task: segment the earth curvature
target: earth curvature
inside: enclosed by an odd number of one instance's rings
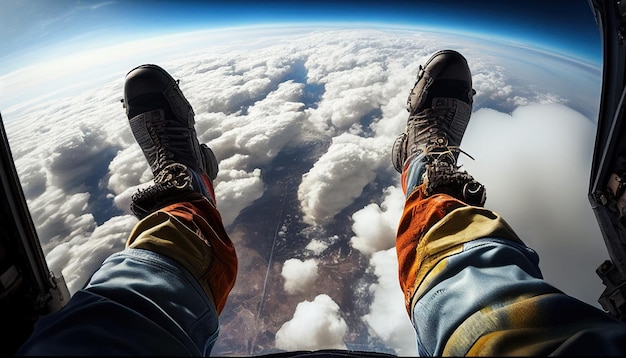
[[[390,160],[391,144],[407,123],[406,100],[420,66],[438,49],[455,49],[468,59],[476,92],[472,117],[461,146],[472,158],[461,156],[462,167],[487,186],[487,207],[499,213],[540,256],[545,278],[559,289],[595,306],[603,287],[594,269],[608,256],[586,196],[600,94],[601,64],[559,52],[506,41],[408,29],[373,27],[356,28],[301,26],[199,31],[165,36],[141,43],[112,45],[108,53],[124,53],[106,63],[107,73],[91,77],[88,68],[59,93],[37,99],[15,99],[2,111],[18,173],[51,270],[62,273],[72,294],[79,289],[107,256],[121,249],[136,220],[129,211],[130,195],[153,177],[131,133],[121,103],[124,73],[141,63],[156,63],[181,81],[179,85],[194,108],[198,138],[212,148],[221,164],[215,187],[218,208],[237,249],[239,264],[237,282],[222,316],[221,330],[213,355],[249,355],[291,350],[338,348],[386,352],[408,356],[417,354],[414,334],[398,283],[394,239],[404,200],[399,180]]]

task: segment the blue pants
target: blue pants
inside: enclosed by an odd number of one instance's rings
[[[418,155],[407,162],[402,174],[402,183],[406,198],[405,206],[398,229],[396,244],[398,257],[400,284],[405,295],[405,304],[417,334],[418,350],[421,356],[437,355],[482,355],[493,356],[516,355],[615,355],[624,356],[626,352],[626,324],[591,306],[561,292],[544,281],[538,265],[538,255],[523,243],[505,221],[496,213],[480,207],[474,207],[446,194],[425,195],[421,177],[425,170],[422,153]]]
[[[215,309],[197,281],[185,268],[165,256],[143,249],[127,249],[108,258],[93,276],[85,288],[77,292],[63,309],[39,321],[34,333],[17,354],[38,355],[185,355],[200,356],[209,354],[218,334],[218,316]]]
[[[593,307],[564,294],[543,281],[535,252],[526,246],[499,215],[487,209],[471,206],[446,194],[424,196],[420,178],[425,168],[419,156],[407,163],[402,174],[402,184],[407,198],[396,238],[400,282],[405,298],[406,309],[416,329],[419,355],[544,355],[553,354],[626,355],[626,324]],[[170,222],[167,215],[158,214],[155,221],[143,221],[131,238],[137,239],[127,249],[108,258],[83,289],[76,293],[62,310],[40,320],[35,331],[18,353],[38,355],[209,355],[218,334],[218,314],[234,282],[233,274],[236,270],[236,259],[224,260],[234,253],[219,224],[219,216],[209,207],[202,209],[200,204],[182,203],[166,211],[182,220]],[[179,249],[197,236],[210,244]],[[167,252],[175,252],[176,261]]]

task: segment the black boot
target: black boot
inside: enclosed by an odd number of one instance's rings
[[[154,175],[154,185],[133,195],[131,209],[137,217],[142,218],[155,211],[172,203],[205,197],[215,205],[211,185],[218,172],[218,163],[212,150],[207,146],[199,143],[196,135],[194,113],[191,106],[184,96],[176,81],[163,69],[155,65],[147,64],[136,67],[126,75],[124,90],[124,105],[131,129],[147,160]]]
[[[417,155],[422,155],[426,170],[419,184],[426,183],[424,194],[428,196],[438,193],[446,193],[471,205],[483,206],[486,198],[484,186],[476,181],[466,171],[460,171],[456,161],[461,150],[460,145],[471,115],[474,91],[472,87],[472,78],[466,59],[458,52],[451,50],[443,50],[432,55],[425,65],[420,67],[417,80],[407,99],[407,109],[409,113],[406,132],[398,136],[392,148],[392,162],[396,170],[401,173],[406,162]]]

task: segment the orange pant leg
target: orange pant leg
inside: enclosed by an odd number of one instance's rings
[[[410,308],[410,301],[416,289],[416,280],[421,260],[417,257],[418,253],[417,249],[420,240],[431,227],[452,211],[456,209],[468,205],[446,194],[438,194],[425,198],[423,196],[422,188],[418,186],[414,192],[407,198],[404,209],[398,228],[396,242],[396,248],[398,259],[400,285],[405,296],[405,302],[408,311]]]
[[[196,232],[197,236],[208,244],[212,249],[211,264],[197,277],[203,286],[207,285],[211,289],[218,313],[222,311],[228,296],[235,283],[238,263],[234,246],[223,226],[219,212],[204,199],[192,202],[184,202],[171,205],[161,210],[175,217]]]

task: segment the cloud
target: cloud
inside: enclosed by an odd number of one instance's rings
[[[46,159],[46,167],[50,173],[51,184],[68,191],[76,190],[78,186],[88,184],[84,182],[89,179],[92,173],[101,168],[107,166],[108,162],[107,146],[106,141],[102,134],[85,128],[81,128],[76,132],[69,135],[60,143],[52,149],[52,153]]]
[[[316,255],[320,255],[328,248],[329,244],[320,240],[314,239],[309,242],[309,244],[304,248],[307,250],[311,251]]]
[[[331,125],[338,130],[345,130],[358,123],[370,112],[379,108],[383,100],[383,85],[387,79],[385,70],[379,62],[358,64],[353,67],[331,72],[321,82],[325,84],[325,92],[319,107],[311,115],[311,120],[324,125]],[[362,62],[372,61],[364,56]]]
[[[341,317],[339,305],[332,300],[327,294],[320,294],[312,301],[305,301],[298,304],[291,320],[284,323],[276,333],[275,344],[276,348],[289,351],[304,350],[335,349],[347,349],[343,340],[348,330],[347,322]]]
[[[297,102],[302,86],[291,82],[280,84],[276,90],[268,94],[266,98],[257,102],[248,108],[246,115],[218,116],[212,117],[219,119],[220,123],[206,126],[206,132],[218,131],[221,135],[208,143],[220,159],[227,159],[234,155],[239,155],[246,160],[241,162],[238,165],[256,166],[267,163],[277,155],[285,145],[295,137],[302,128],[302,122],[304,122],[304,114],[301,110],[303,105]]]
[[[462,146],[464,150],[474,157],[475,161],[461,157],[465,169],[487,187],[487,207],[503,215],[525,242],[540,253],[540,266],[547,280],[566,292],[593,303],[602,291],[600,280],[595,274],[595,269],[607,256],[598,226],[587,198],[592,153],[596,129],[590,120],[574,110],[560,104],[542,105],[537,104],[517,108],[511,115],[488,109],[479,109],[471,118]]]
[[[137,221],[134,216],[127,215],[115,217],[97,227],[90,233],[74,233],[70,239],[52,248],[46,257],[50,270],[56,273],[62,272],[71,295],[81,289],[88,279],[99,267],[102,261],[115,252],[121,251],[128,236]]]
[[[477,92],[481,94],[481,99],[487,98],[492,101],[507,101],[511,98],[515,88],[509,83],[509,78],[506,73],[506,69],[501,66],[495,66],[495,67],[474,72],[472,78],[475,83],[474,88]]]
[[[71,233],[81,231],[88,232],[94,229],[96,225],[92,215],[87,212],[88,202],[90,197],[89,193],[82,193],[69,194],[58,188],[50,187],[44,194],[32,200],[28,201],[30,211],[33,222],[37,223],[36,227],[45,253],[52,247],[64,241],[68,240]]]
[[[328,221],[340,211],[352,203],[361,193],[364,187],[376,177],[376,172],[384,164],[388,164],[388,149],[385,142],[372,138],[363,138],[346,132],[332,139],[332,143],[325,154],[316,162],[311,170],[303,175],[301,184],[298,189],[298,196],[304,216],[304,221],[309,224],[320,224]]]
[[[46,191],[47,184],[47,174],[40,161],[39,158],[27,157],[23,157],[15,161],[15,164],[23,191],[26,198],[32,198],[37,197]]]
[[[314,259],[310,259],[303,261],[295,258],[285,261],[281,273],[282,277],[285,279],[284,288],[287,293],[292,294],[304,292],[308,291],[315,282],[318,276],[318,260]]]
[[[258,168],[250,172],[231,170],[226,171],[222,170],[218,173],[219,182],[215,188],[215,192],[218,209],[220,212],[224,226],[230,225],[235,219],[241,210],[263,195],[264,187],[261,177],[261,172]]]
[[[145,183],[153,177],[149,166],[143,155],[139,145],[136,143],[117,152],[117,155],[110,161],[108,168],[110,174],[108,179],[107,186],[112,193],[116,195],[120,194],[129,188],[139,185],[141,183]]]
[[[371,254],[378,251],[386,250],[395,246],[396,229],[400,219],[405,199],[401,189],[394,187],[389,187],[384,189],[385,198],[380,206],[375,203],[370,204],[352,215],[353,224],[351,229],[356,235],[351,238],[350,242],[353,247],[364,254]]]
[[[371,332],[381,339],[388,347],[392,347],[398,356],[415,356],[417,352],[416,338],[414,329],[409,319],[404,303],[404,298],[398,282],[398,263],[395,248],[378,251],[371,256],[370,262],[371,268],[377,277],[377,281],[369,286],[373,296],[369,312],[362,318],[367,324]]]

